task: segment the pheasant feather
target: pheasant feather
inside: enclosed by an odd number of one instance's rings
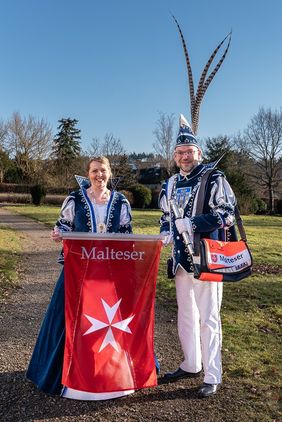
[[[193,133],[196,135],[198,130],[199,124],[200,107],[204,96],[207,89],[214,77],[217,72],[221,66],[226,56],[230,46],[231,40],[231,32],[224,38],[214,50],[205,66],[203,71],[200,77],[197,89],[196,96],[195,94],[194,85],[190,60],[184,37],[181,29],[179,24],[173,15],[174,22],[175,21],[180,35],[185,56],[188,73],[189,89],[190,94],[191,116],[191,124]],[[213,61],[216,55],[226,40],[229,39],[228,44],[223,54],[218,62],[214,68],[208,76],[208,72]]]
[[[175,17],[172,15],[173,18],[178,28],[179,33],[181,38],[183,48],[185,56],[189,82],[190,98],[191,110],[194,109],[195,101],[194,90],[194,86],[192,70],[189,57],[188,52],[183,34],[179,25]]]

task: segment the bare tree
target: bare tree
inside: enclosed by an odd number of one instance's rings
[[[3,151],[5,149],[5,145],[7,133],[7,124],[2,120],[0,120],[0,149],[1,147]]]
[[[20,170],[27,181],[36,178],[42,167],[42,161],[48,157],[51,151],[51,146],[52,140],[51,133],[51,129],[48,123],[43,119],[37,119],[32,116],[22,118],[19,113],[14,113],[7,124],[7,145],[10,153],[14,158],[17,166]]]
[[[122,145],[120,138],[116,138],[112,133],[107,133],[104,138],[104,141],[101,147],[101,151],[103,155],[107,156],[109,158],[111,157],[124,155],[126,151]]]
[[[86,152],[86,154],[90,156],[91,157],[95,157],[101,155],[101,145],[100,140],[96,137],[94,138],[93,138],[91,143],[90,146]]]
[[[0,183],[2,183],[4,178],[5,168],[6,170],[6,164],[8,160],[8,153],[5,147],[5,144],[7,132],[7,125],[1,119],[0,124]]]
[[[130,186],[136,182],[135,178],[128,160],[128,157],[120,139],[115,137],[112,133],[106,133],[102,143],[97,137],[93,138],[91,145],[87,152],[90,157],[102,155],[107,157],[110,161],[112,173],[112,184],[113,188],[125,189]]]
[[[170,175],[173,167],[172,157],[174,149],[175,144],[174,123],[175,119],[173,114],[168,115],[162,112],[159,113],[159,118],[156,123],[156,127],[153,132],[155,139],[154,144],[153,142],[153,147],[157,155],[158,155],[162,158],[164,166]]]
[[[263,187],[267,189],[269,210],[271,213],[274,212],[274,208],[275,188],[277,188],[282,179],[281,175],[282,159],[282,110],[278,111],[273,111],[269,109],[260,108],[257,114],[253,117],[244,134],[244,139],[249,155],[254,161],[259,177],[257,181]]]
[[[90,147],[87,152],[91,156],[103,155],[109,158],[113,157],[118,156],[124,155],[126,152],[123,146],[122,145],[120,138],[116,138],[112,133],[106,133],[106,134],[102,143],[97,137],[93,138]]]

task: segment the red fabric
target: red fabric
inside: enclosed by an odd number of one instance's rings
[[[222,282],[223,280],[223,275],[219,274],[211,273],[202,272],[199,277],[200,280],[203,281],[218,282]]]
[[[65,301],[66,337],[62,383],[66,386],[88,392],[107,392],[148,387],[157,385],[154,357],[154,300],[161,245],[161,241],[80,240],[64,240],[65,268]],[[111,335],[111,343],[104,342]],[[123,326],[117,322],[123,321]],[[114,318],[110,321],[110,314]]]

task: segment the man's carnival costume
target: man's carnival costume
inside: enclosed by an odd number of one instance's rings
[[[185,359],[180,365],[180,369],[187,373],[196,374],[201,371],[203,361],[205,377],[204,382],[208,384],[221,384],[221,359],[220,354],[221,338],[220,310],[222,295],[222,283],[198,281],[193,277],[194,273],[192,257],[189,253],[176,226],[174,213],[170,209],[169,200],[174,199],[182,212],[188,233],[193,240],[194,233],[200,233],[200,237],[224,240],[226,235],[231,236],[232,226],[234,222],[234,209],[236,202],[233,192],[222,172],[214,170],[211,174],[206,185],[206,193],[204,203],[203,214],[195,215],[199,189],[202,177],[209,170],[213,168],[214,164],[204,164],[200,163],[187,175],[177,174],[168,179],[162,186],[159,202],[163,214],[161,218],[161,233],[171,237],[172,245],[173,272],[176,282],[178,309],[178,325],[179,335]],[[190,145],[199,148],[188,124],[181,115],[181,124],[176,146]],[[201,326],[198,324],[201,319]]]
[[[61,384],[64,350],[65,336],[64,293],[64,270],[62,270],[57,282],[49,305],[44,318],[29,365],[26,375],[27,379],[31,380],[41,390],[49,394],[62,395],[66,395],[66,389]],[[76,178],[79,184],[79,189],[71,193],[65,200],[62,206],[59,218],[55,225],[61,232],[85,232],[132,233],[131,220],[131,209],[129,203],[123,194],[113,191],[111,193],[108,202],[104,205],[95,206],[97,205],[89,200],[86,190],[90,185],[89,179],[78,176]],[[91,400],[100,400],[118,397],[133,392],[133,389],[128,392],[100,393],[96,393]],[[63,255],[60,254],[58,261],[63,264]]]
[[[194,235],[199,233],[200,237],[223,240],[234,235],[234,209],[236,202],[234,194],[223,173],[216,169],[216,163],[204,164],[199,160],[189,174],[182,171],[166,180],[161,189],[159,200],[159,205],[163,213],[160,220],[161,226],[160,231],[165,235],[166,243],[172,242],[172,274],[175,278],[178,309],[178,332],[184,355],[184,360],[176,371],[164,374],[168,382],[182,378],[200,376],[203,364],[204,374],[204,383],[200,388],[198,392],[199,397],[206,397],[217,392],[217,385],[221,383],[222,370],[221,365],[221,330],[220,311],[222,296],[222,283],[201,281],[194,278],[194,270],[192,257],[183,241],[182,232],[186,231],[193,242]],[[200,105],[206,90],[223,61],[227,53],[230,43],[230,34],[228,45],[218,64],[208,77],[207,73],[212,61],[225,39],[216,48],[205,67],[200,79],[196,95],[194,93],[194,87],[191,67],[188,53],[182,33],[178,23],[174,17],[180,34],[185,54],[189,80],[192,129],[184,117],[180,114],[180,124],[179,133],[176,141],[175,150],[190,146],[196,148],[201,152],[195,136],[198,126]],[[203,175],[210,172],[205,188],[205,194],[202,214],[196,215],[199,189]],[[170,203],[173,198],[182,215],[181,224],[184,229],[180,230]]]
[[[191,255],[187,254],[186,247],[174,224],[175,220],[175,215],[171,213],[169,201],[174,198],[183,216],[187,217],[187,231],[193,239],[193,233],[201,232],[201,237],[222,240],[229,238],[233,233],[232,226],[234,222],[234,213],[235,199],[234,194],[224,175],[221,171],[215,169],[217,163],[205,164],[199,163],[192,171],[189,175],[185,176],[178,173],[166,180],[161,189],[159,200],[160,207],[163,212],[161,219],[161,232],[171,235],[174,245],[172,254],[173,262],[173,274],[174,276],[179,265],[188,272],[193,272],[193,264]],[[180,121],[180,129],[177,139],[176,146],[187,145],[199,147],[185,118],[181,114]],[[214,169],[209,178],[206,188],[205,200],[203,206],[203,214],[199,215],[195,215],[196,207],[201,180],[205,173]],[[230,227],[229,231],[225,230]]]

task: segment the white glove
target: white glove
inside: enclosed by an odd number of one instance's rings
[[[53,230],[51,232],[51,239],[56,242],[58,242],[62,241],[62,235],[60,230],[56,225]]]
[[[187,217],[183,218],[180,218],[175,220],[175,224],[177,229],[179,233],[180,234],[181,234],[186,231],[191,237],[192,231],[192,227],[190,219]]]
[[[164,246],[167,246],[172,243],[173,238],[172,234],[169,233],[165,234],[165,235],[162,240]]]

